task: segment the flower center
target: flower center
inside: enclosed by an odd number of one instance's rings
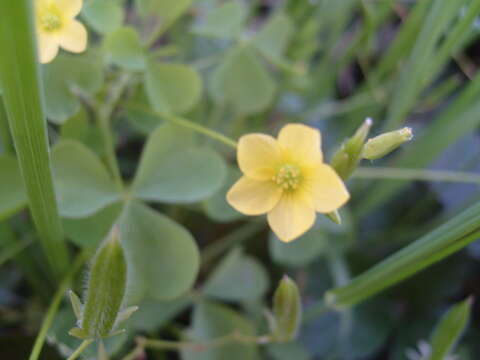
[[[288,191],[295,190],[299,186],[301,179],[301,174],[300,170],[298,166],[289,164],[284,164],[286,165],[281,166],[276,175],[274,175],[272,180],[278,185],[282,187],[283,189]]]
[[[47,10],[42,12],[39,17],[39,24],[42,29],[47,32],[53,32],[59,30],[62,26],[62,19],[55,9],[49,9]]]

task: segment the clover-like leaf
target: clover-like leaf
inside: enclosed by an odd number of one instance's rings
[[[207,198],[217,191],[223,184],[226,174],[226,167],[224,161],[216,152],[209,148],[193,146],[191,134],[170,124],[165,124],[158,127],[156,131],[151,135],[145,147],[139,167],[133,185],[133,192],[137,197],[147,200],[171,203],[193,203]],[[183,148],[179,148],[178,144],[182,144]]]
[[[275,84],[271,76],[255,54],[249,46],[239,46],[231,51],[215,71],[212,78],[211,91],[216,102],[231,104],[238,113],[247,115],[260,112],[264,110],[272,103],[275,92]]]
[[[202,84],[201,79],[198,73],[194,68],[187,65],[167,63],[152,63],[148,64],[147,70],[145,74],[145,89],[152,107],[156,110],[165,113],[170,113],[181,114],[191,109],[200,100],[202,89]]]
[[[81,143],[71,140],[67,140],[59,143],[54,149],[52,156],[55,183],[57,194],[57,198],[61,215],[67,217],[83,217],[88,216],[116,201],[120,198],[120,192],[116,184],[114,183],[106,169],[94,153]]]
[[[127,204],[126,208],[119,222],[122,245],[125,250],[129,272],[129,288],[128,292],[131,303],[136,303],[144,297],[148,297],[156,299],[172,299],[181,295],[191,288],[199,270],[199,251],[193,237],[184,227],[163,215],[136,201]]]
[[[74,93],[77,89],[86,94],[92,95],[99,90],[103,82],[103,74],[101,57],[96,53],[90,53],[83,55],[62,55],[57,57],[53,62],[43,66],[43,78],[45,97],[46,113],[49,120],[56,123],[62,123],[79,111],[81,105],[77,95]]]
[[[140,38],[136,30],[132,27],[122,27],[107,36],[104,44],[107,55],[107,59],[112,63],[128,70],[143,70],[146,65],[146,53],[141,43]]]

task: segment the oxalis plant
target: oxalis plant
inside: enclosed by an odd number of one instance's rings
[[[0,0],[0,294],[1,334],[18,327],[26,340],[6,342],[0,334],[0,357],[7,359],[244,359],[403,359],[418,360],[477,359],[478,328],[469,323],[477,289],[471,285],[478,252],[472,244],[480,235],[480,209],[477,192],[467,191],[460,184],[479,185],[480,177],[468,169],[479,164],[472,143],[478,140],[480,79],[466,49],[476,41],[480,0],[371,1],[367,0],[324,1],[158,0]],[[461,162],[461,171],[432,170],[428,167],[453,144],[461,148],[442,163]],[[441,262],[422,274],[417,274],[468,246],[470,257]],[[455,201],[438,185],[454,183]]]

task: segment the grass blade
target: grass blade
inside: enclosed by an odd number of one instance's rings
[[[461,249],[480,237],[480,204],[476,204],[454,218],[388,258],[351,281],[347,285],[328,291],[325,296],[326,303],[337,308],[345,308],[357,304],[380,291],[401,281],[434,263]]]
[[[28,0],[0,1],[0,13],[3,14],[0,24],[0,45],[2,52],[0,59],[0,77],[9,124],[23,178],[26,186],[31,214],[40,238],[42,246],[52,270],[57,278],[66,270],[68,263],[68,255],[65,243],[54,192],[46,129],[44,112],[40,90],[39,69],[36,63],[34,28],[32,2]]]
[[[464,0],[437,0],[432,5],[419,34],[410,56],[405,66],[400,74],[399,81],[393,91],[392,100],[387,112],[387,119],[384,125],[386,130],[392,130],[400,126],[409,112],[415,104],[419,94],[425,85],[422,74],[426,73],[436,54],[435,47],[447,27],[459,10]]]

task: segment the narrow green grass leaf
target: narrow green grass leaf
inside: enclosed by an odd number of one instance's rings
[[[31,213],[45,253],[52,269],[59,278],[68,266],[68,253],[64,242],[63,233],[55,198],[48,147],[45,118],[40,89],[39,69],[36,63],[33,12],[32,2],[28,0],[0,1],[0,13],[4,14],[0,23],[0,45],[2,52],[0,59],[0,77],[9,123],[17,154],[21,171],[26,187]]]
[[[13,146],[8,127],[8,121],[6,112],[2,97],[0,95],[0,153],[9,154],[14,154]]]
[[[344,308],[357,304],[371,296],[390,286],[394,285],[403,280],[466,246],[480,237],[480,204],[476,204],[455,217],[449,221],[388,258],[352,280],[344,286],[336,288],[327,292],[325,297],[327,304],[339,308]]]
[[[23,184],[19,167],[15,158],[7,156],[0,156],[0,180],[0,220],[8,217],[25,207],[27,204],[27,198],[25,188]]]
[[[433,0],[417,1],[404,23],[400,28],[399,32],[378,65],[374,69],[373,73],[369,75],[371,79],[375,79],[379,80],[384,77],[393,69],[397,66],[399,61],[404,58],[406,54],[410,51],[413,45],[424,20],[424,16]]]
[[[400,127],[406,116],[415,104],[419,94],[425,85],[422,74],[428,72],[428,68],[436,54],[435,47],[445,30],[459,10],[460,7],[464,0],[439,0],[433,3],[423,24],[420,32],[407,62],[399,76],[399,80],[394,89],[391,102],[387,112],[387,119],[384,125],[386,130],[391,130]]]
[[[432,335],[430,342],[432,353],[429,358],[429,360],[441,360],[446,359],[466,328],[470,317],[472,305],[472,298],[467,298],[467,299],[455,305],[450,309],[445,314],[437,325]]]

